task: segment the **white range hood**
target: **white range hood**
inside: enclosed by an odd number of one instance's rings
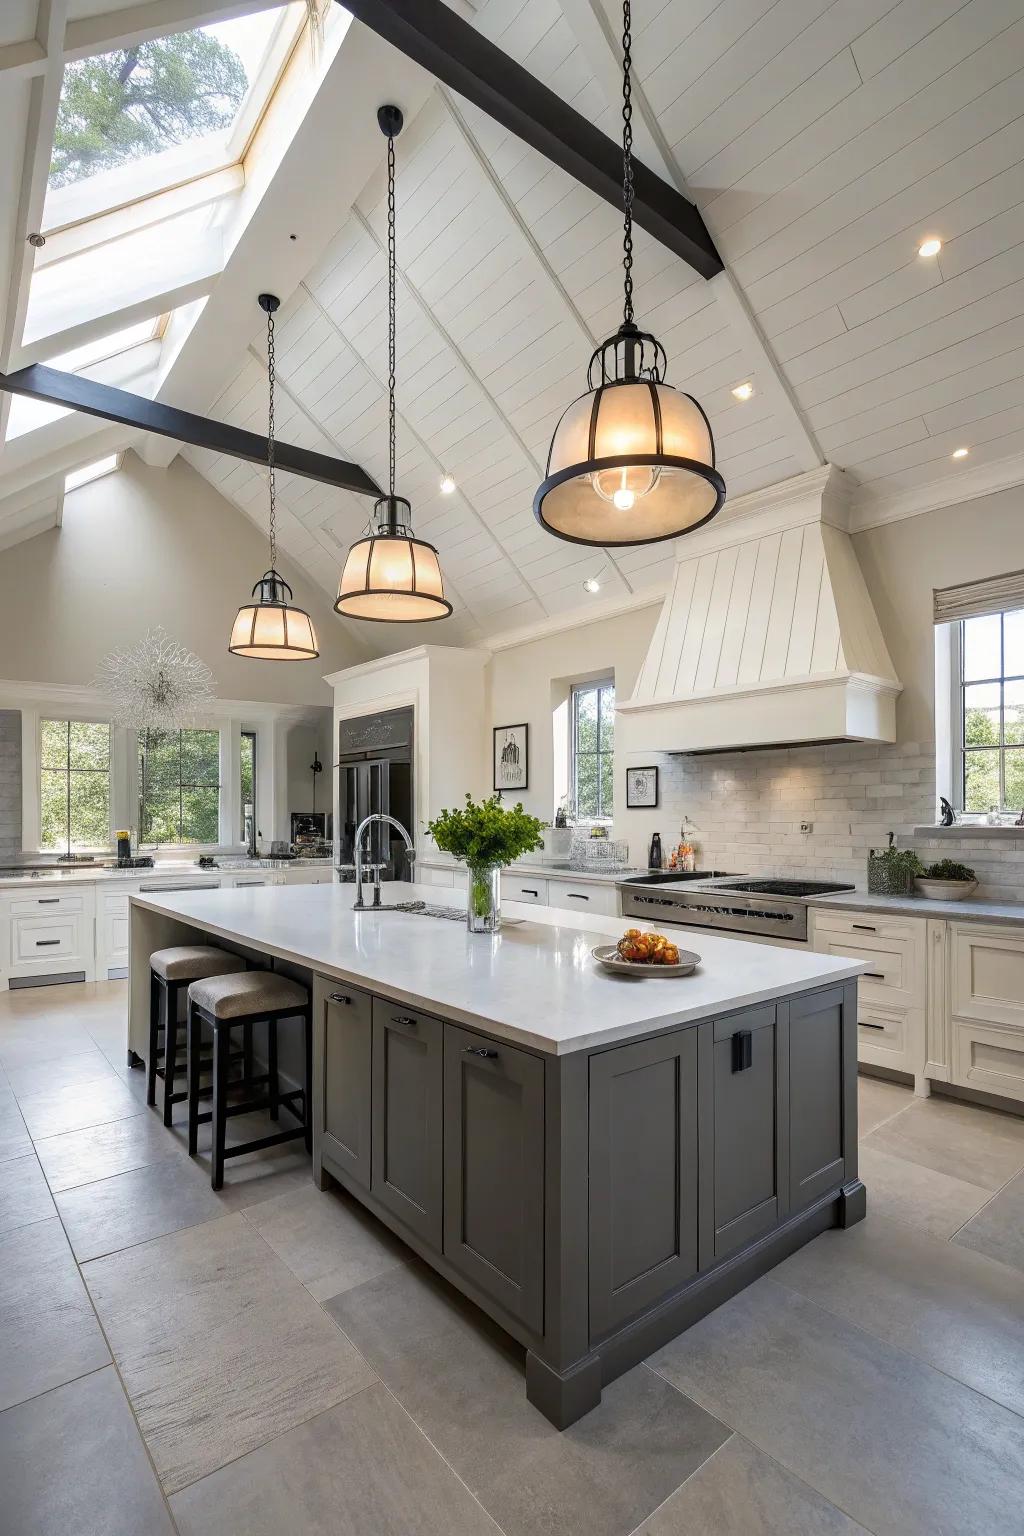
[[[708,527],[677,542],[674,576],[632,698],[617,705],[622,743],[630,755],[638,751],[709,752],[830,741],[895,741],[895,698],[901,690],[847,530],[848,492],[843,471],[827,466],[729,503]]]

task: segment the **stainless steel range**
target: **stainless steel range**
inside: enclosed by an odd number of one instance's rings
[[[618,883],[623,914],[659,923],[672,923],[801,942],[807,942],[807,906],[814,898],[855,889],[851,884],[802,880],[743,878],[707,878],[676,881],[671,874],[630,877]]]

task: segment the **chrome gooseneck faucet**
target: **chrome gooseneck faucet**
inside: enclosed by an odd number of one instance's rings
[[[367,815],[359,825],[356,831],[354,842],[356,897],[353,910],[365,910],[366,904],[363,898],[363,859],[362,854],[364,835],[367,829],[374,824],[388,824],[396,828],[404,840],[406,847],[406,856],[411,865],[415,859],[415,849],[410,835],[403,825],[395,818],[388,814],[378,812]],[[380,877],[381,864],[376,862],[373,866],[373,908],[378,909],[382,906],[381,900]]]

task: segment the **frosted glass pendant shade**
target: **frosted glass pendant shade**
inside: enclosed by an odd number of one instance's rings
[[[292,588],[273,570],[269,570],[253,589],[255,602],[243,605],[238,611],[231,633],[228,650],[234,654],[260,660],[306,660],[316,658],[319,654],[315,632],[309,614],[292,604]]]
[[[445,598],[438,554],[434,546],[411,535],[405,523],[398,520],[399,507],[409,508],[402,498],[387,498],[378,503],[378,531],[356,542],[349,551],[340,580],[335,610],[344,617],[385,622],[428,622],[444,618],[452,612],[452,604]]]

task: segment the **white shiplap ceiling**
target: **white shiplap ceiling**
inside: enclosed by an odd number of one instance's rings
[[[730,495],[756,490],[798,473],[816,453],[848,470],[864,506],[933,488],[936,499],[958,500],[958,478],[1024,456],[1024,14],[1017,0],[633,0],[639,146],[699,204],[728,269],[709,285],[641,231],[636,237],[638,317],[667,347],[671,381],[697,395],[709,413]],[[621,302],[621,222],[615,211],[446,88],[427,83],[399,141],[399,490],[413,502],[417,531],[438,545],[457,614],[425,629],[361,626],[374,649],[397,648],[424,638],[460,644],[581,608],[584,579],[596,574],[612,599],[666,581],[673,556],[661,546],[603,554],[556,542],[537,527],[530,509],[556,416],[582,388],[589,351],[618,324]],[[386,476],[384,169],[381,161],[281,310],[278,327],[281,437],[360,462],[381,482]],[[615,62],[606,40],[620,29],[616,0],[487,0],[459,7],[490,38],[611,136],[619,134]],[[282,476],[280,543],[332,594],[345,550],[365,525],[368,504],[339,490]],[[262,334],[256,327],[219,399],[176,401],[262,431],[267,404]],[[264,517],[265,479],[254,467],[187,449],[196,467],[257,521]],[[331,178],[337,150],[325,148],[309,174]],[[930,234],[944,241],[939,257],[922,261],[916,247]],[[750,377],[756,394],[740,405],[730,388]],[[439,494],[441,469],[456,475],[456,495]],[[389,98],[389,73],[382,68],[375,95]]]

